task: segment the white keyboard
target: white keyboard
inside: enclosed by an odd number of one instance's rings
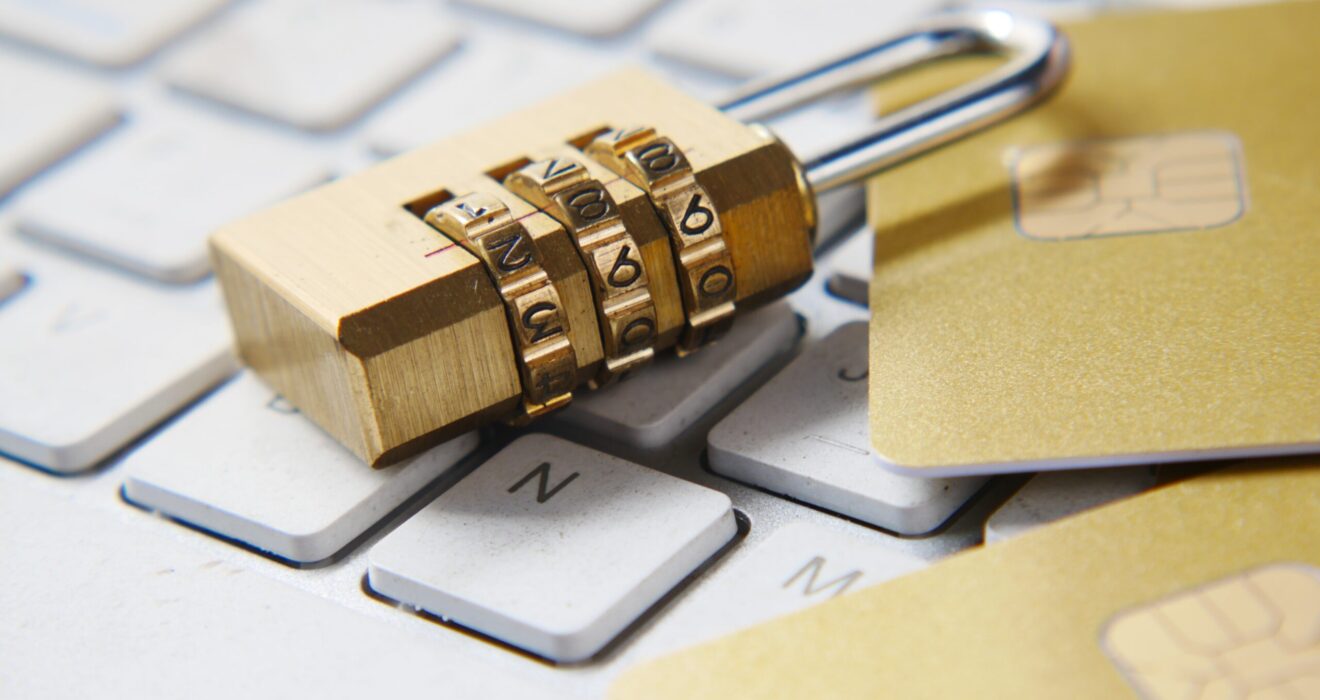
[[[992,479],[921,481],[880,472],[867,453],[864,373],[870,249],[855,189],[823,200],[818,273],[788,299],[740,317],[726,340],[682,362],[671,357],[529,430],[468,434],[382,472],[368,469],[237,363],[206,253],[206,233],[242,213],[626,64],[644,64],[701,97],[713,99],[745,79],[865,42],[947,2],[825,3],[646,0],[593,3],[472,0],[450,6],[439,0],[0,0],[0,366],[0,697],[335,697],[442,693],[446,697],[599,697],[624,667],[915,570],[946,556],[1148,488],[1155,479],[1141,471]],[[804,148],[864,115],[866,101],[838,102],[775,124],[789,144]],[[1098,11],[1101,0],[1015,2],[1016,7],[1069,15]],[[466,85],[483,86],[481,103],[456,108],[449,96]],[[1086,500],[1059,479],[1087,479]]]

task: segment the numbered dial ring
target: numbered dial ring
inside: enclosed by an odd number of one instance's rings
[[[591,278],[605,354],[603,367],[593,382],[593,387],[606,384],[624,373],[645,365],[653,358],[657,324],[656,312],[639,246],[627,230],[613,198],[602,184],[589,174],[585,166],[569,158],[557,157],[532,163],[509,175],[504,183],[507,188],[545,211],[565,226],[574,242]]]
[[[516,348],[524,396],[523,406],[526,417],[536,417],[567,404],[576,381],[577,362],[576,355],[567,335],[568,323],[559,295],[540,262],[540,254],[532,237],[521,223],[513,219],[506,205],[493,195],[472,193],[448,201],[430,210],[424,219],[483,261],[504,303]]]
[[[724,334],[733,322],[736,283],[732,261],[718,216],[707,192],[697,181],[692,168],[683,153],[672,141],[659,135],[649,126],[605,132],[587,146],[588,154],[647,192],[669,231],[680,278],[680,288],[688,321],[677,347],[681,356]]]

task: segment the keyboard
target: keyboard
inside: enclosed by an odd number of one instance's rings
[[[635,664],[912,571],[984,542],[1009,539],[1065,516],[1150,489],[1160,478],[1148,468],[985,478],[919,479],[876,470],[868,447],[866,385],[870,239],[855,188],[822,200],[817,272],[789,298],[740,317],[727,339],[682,361],[671,358],[526,430],[501,429],[463,436],[388,470],[371,471],[238,364],[204,247],[210,230],[249,211],[627,64],[641,64],[712,102],[748,78],[802,65],[889,32],[953,3],[925,0],[880,3],[700,0],[547,1],[211,0],[0,0],[0,78],[9,89],[0,111],[0,425],[0,695],[300,696],[439,691],[453,697],[593,697]],[[867,99],[836,99],[770,124],[796,149],[805,150],[870,115]],[[1125,0],[1012,2],[1013,8],[1070,17],[1138,5]],[[485,99],[454,108],[453,93],[480,84]]]

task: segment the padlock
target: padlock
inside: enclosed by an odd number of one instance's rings
[[[742,311],[789,293],[811,275],[817,194],[852,182],[1023,109],[1050,91],[1067,71],[1067,41],[1047,23],[992,10],[936,16],[910,32],[818,67],[754,85],[720,108],[709,107],[640,70],[628,70],[308,192],[220,229],[210,243],[241,359],[317,424],[372,466],[383,466],[492,421],[524,422],[568,404],[574,391],[609,384],[672,347],[684,355],[718,339]],[[971,53],[1006,55],[1003,65],[976,81],[881,118],[862,133],[800,160],[768,130],[750,123],[933,59]],[[456,109],[483,96],[480,84],[452,97]]]

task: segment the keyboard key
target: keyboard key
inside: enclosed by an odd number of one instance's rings
[[[817,252],[834,240],[855,230],[858,224],[864,220],[865,210],[864,188],[860,186],[848,186],[822,193],[817,196],[818,218],[815,248]]]
[[[93,466],[233,372],[236,364],[230,352],[230,339],[216,290],[211,283],[175,289],[143,284],[117,273],[27,250],[18,263],[30,276],[26,289],[0,306],[0,451],[56,472],[77,472]]]
[[[613,35],[622,32],[635,24],[664,0],[462,0],[468,4],[502,12],[575,33],[601,37]]]
[[[0,532],[5,533],[4,566],[0,568],[0,649],[0,673],[6,698],[127,698],[408,697],[443,687],[445,697],[544,698],[543,692],[509,667],[454,644],[454,640],[391,623],[387,616],[365,614],[332,599],[357,593],[356,581],[332,580],[305,572],[283,577],[318,590],[307,592],[252,567],[251,556],[186,532],[178,532],[94,492],[96,504],[75,499],[70,483],[57,490],[32,487],[30,475],[0,458]]]
[[[925,567],[923,559],[885,547],[875,540],[885,536],[872,532],[847,532],[799,521],[777,529],[764,541],[748,550],[746,544],[686,598],[680,608],[660,618],[642,641],[648,654],[696,644],[836,597]]]
[[[477,446],[476,433],[469,433],[394,467],[373,470],[306,419],[290,404],[274,394],[250,372],[236,378],[125,460],[129,475],[125,483],[125,496],[134,503],[296,562],[311,563],[331,557],[456,464]]]
[[[18,206],[18,225],[24,233],[104,260],[134,272],[167,282],[194,282],[209,273],[206,237],[216,228],[263,205],[271,203],[327,178],[331,170],[313,149],[255,129],[242,127],[208,116],[169,111],[130,125],[85,153],[77,168],[64,169],[26,194]]]
[[[861,305],[869,305],[869,285],[873,270],[874,231],[868,226],[864,226],[841,244],[836,254],[831,257],[830,274],[827,284],[830,292],[837,296]]]
[[[868,332],[866,323],[853,323],[843,326],[806,351],[713,429],[708,438],[710,467],[717,473],[902,534],[920,534],[933,530],[949,517],[983,485],[985,478],[929,479],[902,476],[884,469],[870,451],[867,392]]]
[[[556,661],[567,662],[588,659],[734,537],[737,529],[728,496],[554,437],[539,434],[520,438],[386,537],[370,551],[369,585],[381,594]]]
[[[114,67],[126,66],[141,60],[187,28],[196,24],[225,4],[227,0],[32,0],[7,0],[0,3],[0,33],[93,63]]]
[[[72,72],[15,52],[0,50],[0,83],[13,98],[0,102],[0,196],[4,195],[66,154],[112,125],[119,118],[111,92],[91,80]]]
[[[1320,518],[1315,517],[1320,486],[1320,462],[1314,456],[1288,460],[1256,460],[1095,509],[1008,542],[969,551],[906,577],[895,579],[624,673],[608,694],[615,700],[651,698],[989,698],[1148,699],[1189,698],[1316,699],[1316,662],[1320,651]]]
[[[963,0],[957,6],[975,9],[1001,9],[1016,13],[1033,15],[1057,21],[1074,21],[1083,20],[1094,16],[1105,10],[1107,5],[1127,4],[1133,6],[1150,1],[1147,0]],[[1193,0],[1197,2],[1204,2],[1207,0]]]
[[[480,34],[466,39],[455,55],[385,108],[368,129],[368,138],[372,148],[385,155],[393,155],[414,148],[528,105],[599,76],[614,66],[614,61],[607,55],[564,42],[552,43],[531,37],[507,34]],[[481,99],[465,100],[461,110],[454,107],[455,96],[468,93],[475,84],[481,86]]]
[[[942,0],[900,0],[888,2],[855,3],[850,0],[823,0],[807,3],[796,0],[770,0],[750,5],[740,0],[713,0],[706,2],[688,2],[664,18],[647,38],[648,47],[666,57],[740,77],[749,77],[797,69],[873,43],[879,37],[900,32],[923,15],[937,10],[944,4]]]
[[[418,1],[381,3],[370,0],[288,0],[248,5],[225,17],[216,27],[187,46],[166,65],[166,77],[177,87],[306,129],[329,130],[344,126],[453,48],[457,35],[452,22],[435,3]]]
[[[1156,475],[1150,467],[1133,467],[1041,473],[1035,476],[990,516],[985,525],[985,539],[987,543],[1005,540],[1068,516],[1145,491],[1156,485]]]
[[[573,404],[555,418],[564,424],[591,437],[644,450],[663,448],[760,370],[792,350],[799,336],[799,323],[787,303],[780,302],[738,318],[728,336],[684,359],[667,353],[645,369],[602,391],[575,396]]]

